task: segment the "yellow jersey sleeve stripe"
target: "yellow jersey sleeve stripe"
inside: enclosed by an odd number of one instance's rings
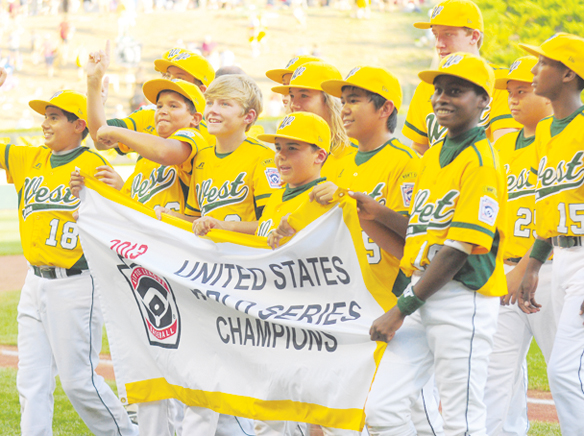
[[[405,126],[412,130],[416,133],[426,138],[428,137],[427,133],[423,132],[407,121],[405,121]]]
[[[451,222],[450,227],[456,228],[460,228],[473,230],[481,232],[491,237],[492,238],[494,238],[495,234],[494,232],[490,230],[480,226],[474,224],[461,222]]]

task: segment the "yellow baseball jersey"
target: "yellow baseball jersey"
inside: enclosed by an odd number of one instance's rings
[[[355,155],[358,149],[356,146],[351,143],[339,150],[336,150],[330,153],[327,158],[321,169],[321,175],[334,183],[342,170],[343,161],[346,157]]]
[[[216,147],[208,147],[200,151],[195,160],[185,214],[194,217],[209,216],[224,221],[256,221],[261,216],[261,212],[273,192],[281,187],[280,178],[274,162],[274,151],[252,138],[248,138],[234,151],[226,155],[216,154]]]
[[[535,197],[537,217],[536,226],[537,234],[544,238],[562,235],[573,236],[580,236],[584,234],[584,105],[569,117],[562,120],[557,120],[553,117],[545,118],[537,125],[535,143],[537,174],[537,180]]]
[[[309,201],[309,194],[314,186],[325,181],[325,178],[320,178],[297,188],[290,188],[287,184],[285,188],[280,188],[272,194],[263,211],[256,232],[256,236],[265,237],[280,224],[282,217],[297,210],[301,206]],[[306,217],[310,222],[319,217],[321,214],[311,217]],[[322,210],[323,214],[327,209],[323,208]]]
[[[431,103],[431,98],[434,92],[434,86],[425,82],[421,82],[416,89],[411,101],[402,132],[405,136],[415,142],[432,147],[445,137],[447,129],[438,124]],[[522,126],[512,118],[508,105],[508,91],[496,89],[490,102],[483,112],[478,125],[484,127],[490,140],[494,139],[492,133],[497,130],[507,128],[520,129]],[[508,70],[504,68],[498,68],[491,65],[495,71],[496,79],[507,75]]]
[[[473,251],[454,279],[469,288],[488,296],[499,296],[508,293],[503,268],[503,260],[505,236],[505,217],[507,196],[504,175],[496,153],[487,139],[483,128],[476,127],[452,140],[448,138],[428,150],[421,160],[420,172],[414,189],[403,257],[400,266],[407,277],[417,270],[424,270],[447,239],[474,244]]]
[[[97,166],[109,165],[101,156],[85,147],[80,147],[64,155],[56,155],[46,146],[37,147],[0,144],[0,167],[5,169],[13,178],[15,188],[18,194],[19,224],[21,241],[25,257],[31,265],[86,269],[87,266],[79,240],[76,221],[72,218],[73,212],[79,208],[79,200],[70,193],[69,183],[71,174],[76,168],[93,175]]]
[[[533,145],[535,137],[525,138],[522,130],[518,132],[511,132],[501,137],[496,144],[500,161],[505,171],[508,195],[507,210],[507,223],[506,230],[507,240],[504,258],[511,259],[521,258],[527,252],[534,242],[535,234],[535,188],[537,180],[536,172],[533,168],[533,162],[535,158],[535,149]]]
[[[157,135],[154,118],[156,109],[156,105],[149,105],[135,111],[127,117],[122,119],[113,119],[107,120],[107,124],[111,126],[126,128],[137,132],[146,133]],[[197,129],[208,145],[214,145],[216,140],[214,136],[209,134],[207,128],[206,121],[203,119],[197,127]],[[131,152],[131,148],[124,144],[119,143],[117,151],[121,154],[125,154]]]
[[[418,174],[420,160],[417,153],[394,138],[387,142],[378,149],[368,152],[357,151],[356,154],[346,157],[341,162],[341,171],[336,183],[340,187],[353,191],[365,193],[380,203],[397,212],[407,215],[410,205],[411,197]],[[362,235],[364,244],[367,250],[367,257],[373,272],[379,276],[385,284],[393,284],[399,270],[399,260],[383,250],[363,231]]]
[[[122,189],[122,193],[151,208],[158,206],[165,207],[178,212],[184,213],[192,171],[193,160],[198,151],[206,147],[206,143],[198,131],[192,128],[185,128],[177,131],[168,138],[188,143],[191,147],[191,153],[186,161],[179,165],[165,166],[144,158],[139,158],[132,174],[126,181]]]

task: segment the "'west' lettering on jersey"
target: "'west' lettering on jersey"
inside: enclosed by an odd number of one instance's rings
[[[508,195],[510,200],[511,200],[528,195],[534,194],[535,185],[529,182],[530,169],[522,169],[518,175],[510,174],[509,175],[510,167],[507,163],[504,165],[507,176],[507,181]]]
[[[131,197],[134,198],[141,203],[146,203],[157,194],[173,186],[175,182],[177,175],[175,168],[166,166],[162,166],[152,170],[149,177],[143,180],[143,175],[139,174],[133,179],[131,191]]]
[[[547,156],[542,157],[538,171],[538,176],[539,186],[536,193],[536,200],[539,200],[549,195],[552,195],[560,191],[572,189],[581,186],[584,182],[584,166],[583,159],[584,151],[578,151],[569,162],[561,159],[556,168],[547,167]]]
[[[195,189],[198,202],[202,216],[219,207],[223,207],[227,205],[241,203],[246,199],[250,188],[245,184],[244,180],[247,174],[246,172],[239,173],[234,181],[225,181],[219,188],[212,186],[213,179],[204,180],[201,184],[196,184]]]
[[[455,190],[450,190],[445,196],[433,203],[427,203],[430,193],[429,189],[424,189],[417,192],[415,198],[411,216],[407,231],[407,236],[426,233],[428,227],[447,227],[450,223],[455,210],[456,203],[455,199],[459,196],[459,192]]]
[[[72,195],[69,187],[63,184],[58,186],[52,190],[43,185],[44,177],[40,177],[26,178],[22,192],[23,202],[22,213],[24,221],[32,213],[37,211],[58,210],[71,211],[76,209],[80,200]]]

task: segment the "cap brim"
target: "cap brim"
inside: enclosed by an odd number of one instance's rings
[[[284,75],[289,74],[293,74],[293,71],[285,69],[272,69],[274,70],[270,70],[266,71],[265,75],[271,80],[277,83],[283,84],[281,83],[283,83],[282,79]]]
[[[261,134],[257,136],[259,140],[270,143],[275,143],[276,139],[278,138],[294,140],[302,142],[311,143],[301,138],[288,135],[270,134]]]
[[[420,29],[430,29],[432,25],[430,22],[417,22],[413,24],[414,27]]]
[[[163,74],[167,72],[168,67],[174,65],[173,63],[167,60],[163,59],[154,60],[155,70],[162,73]]]
[[[29,102],[29,106],[36,112],[42,115],[45,115],[46,109],[47,106],[52,104],[48,101],[38,100],[33,100]],[[57,107],[59,106],[57,106],[53,104],[53,106]]]
[[[421,80],[429,84],[433,85],[434,79],[441,75],[447,75],[457,77],[461,79],[465,80],[474,84],[485,90],[488,96],[492,98],[492,93],[488,90],[484,88],[484,86],[468,78],[461,75],[449,73],[445,73],[444,71],[434,70],[427,70],[419,73],[418,76]]]
[[[195,103],[192,99],[179,85],[174,82],[170,81],[166,79],[156,79],[145,82],[143,86],[143,92],[145,96],[148,100],[154,104],[156,104],[159,93],[163,91],[173,91],[185,97],[195,105],[195,109],[198,110]]]
[[[278,93],[285,95],[289,95],[289,91],[291,88],[306,89],[310,89],[319,91],[323,91],[324,90],[318,87],[309,86],[287,85],[286,86],[282,85],[283,86],[278,86],[271,88],[272,91]]]
[[[336,97],[342,97],[342,88],[345,86],[351,86],[360,87],[347,81],[341,80],[327,80],[321,84],[322,89],[327,93]]]

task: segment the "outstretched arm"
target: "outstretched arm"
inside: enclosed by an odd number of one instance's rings
[[[99,142],[97,135],[99,129],[103,126],[107,126],[107,121],[105,113],[102,92],[102,82],[110,62],[110,43],[109,39],[106,43],[105,49],[90,53],[86,67],[87,73],[87,94],[88,116],[88,129],[97,149],[102,150],[107,149],[112,147]]]

